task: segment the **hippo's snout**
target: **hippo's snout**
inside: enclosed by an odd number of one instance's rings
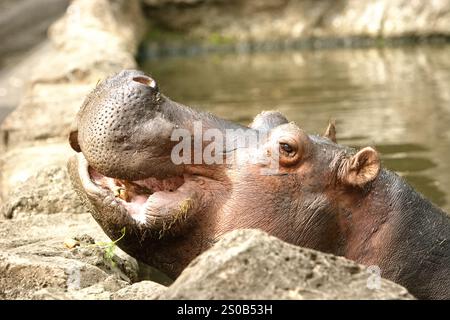
[[[222,175],[219,170],[200,170],[194,165],[172,162],[172,150],[181,141],[171,139],[175,129],[180,129],[192,134],[192,126],[195,121],[201,121],[206,127],[210,126],[227,128],[228,122],[221,121],[209,114],[204,114],[172,101],[160,93],[156,81],[142,72],[133,70],[125,70],[101,82],[86,98],[77,116],[78,130],[70,135],[71,146],[80,153],[71,160],[70,168],[76,188],[94,205],[95,211],[94,217],[104,226],[105,213],[111,213],[120,224],[131,224],[129,218],[138,226],[138,230],[144,229],[157,239],[168,233],[176,233],[200,207],[205,206],[209,199],[203,189],[216,183],[216,175]]]
[[[125,70],[110,78],[103,81],[88,95],[78,115],[78,131],[75,138],[71,137],[71,143],[75,150],[79,149],[93,168],[105,175],[111,177],[132,180],[161,175],[178,175],[182,170],[170,161],[170,152],[174,144],[170,139],[171,133],[176,125],[167,115],[162,112],[170,102],[161,95],[155,80],[139,71],[131,70]]]

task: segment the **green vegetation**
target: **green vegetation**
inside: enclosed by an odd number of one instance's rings
[[[173,30],[156,25],[150,24],[147,29],[148,31],[145,37],[144,43],[167,43],[180,42],[184,44],[192,44],[217,46],[224,45],[228,45],[232,44],[236,42],[232,37],[226,36],[216,32],[212,32],[204,37],[196,36],[192,34],[180,31]]]
[[[212,45],[227,45],[235,43],[235,41],[233,38],[225,36],[221,34],[217,33],[211,33],[208,37],[207,42]]]
[[[121,228],[121,235],[118,239],[114,241],[104,242],[98,242],[90,246],[93,246],[98,247],[104,250],[104,256],[106,260],[110,262],[112,266],[115,266],[115,262],[113,260],[115,254],[116,244],[122,239],[123,239],[126,233],[126,227]]]
[[[183,33],[165,29],[155,26],[154,27],[153,25],[148,27],[148,31],[145,37],[145,38],[144,42],[156,42],[179,41],[185,39],[185,35]]]

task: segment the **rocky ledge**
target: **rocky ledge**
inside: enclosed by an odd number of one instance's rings
[[[429,41],[442,40],[447,41],[450,36],[450,0],[338,0],[261,0],[257,1],[247,0],[232,1],[212,0],[145,0],[145,12],[151,27],[147,36],[149,40],[157,40],[147,46],[149,54],[181,52],[185,46],[196,42],[187,50],[217,50],[217,47],[246,51],[254,49],[267,50],[275,48],[349,46],[382,45],[386,43],[401,43],[413,41]]]
[[[195,259],[189,265],[169,288],[156,296],[159,299],[315,299],[411,299],[412,297],[404,288],[387,280],[374,278],[374,274],[364,267],[344,258],[322,253],[314,250],[299,247],[288,244],[259,230],[242,229],[233,231],[225,235],[210,249]]]
[[[290,245],[256,230],[238,230],[226,235],[209,250],[194,260],[174,282],[154,269],[139,262],[117,248],[117,239],[108,239],[72,190],[66,169],[66,161],[72,154],[66,139],[76,114],[87,92],[95,86],[98,80],[122,69],[137,67],[134,57],[145,28],[139,0],[74,0],[61,20],[51,26],[47,43],[30,58],[34,67],[29,72],[26,89],[21,103],[0,127],[0,236],[0,299],[207,299],[231,298],[266,299],[412,299],[405,289],[389,281],[377,278],[375,287],[370,284],[373,278],[366,268],[345,259]]]

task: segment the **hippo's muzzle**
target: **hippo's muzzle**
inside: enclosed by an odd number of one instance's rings
[[[71,146],[79,153],[71,159],[69,166],[74,181],[75,188],[93,205],[94,217],[98,220],[104,219],[105,212],[115,212],[108,215],[108,226],[115,220],[116,227],[111,229],[118,230],[121,224],[130,225],[135,229],[140,229],[158,239],[167,234],[176,234],[198,209],[205,206],[204,186],[220,179],[219,170],[202,170],[202,164],[188,165],[172,161],[171,154],[173,147],[179,142],[172,139],[172,131],[179,128],[191,133],[193,122],[200,120],[205,127],[218,127],[215,118],[196,111],[172,101],[160,93],[155,81],[139,71],[124,71],[98,84],[96,88],[86,99],[78,115],[77,131],[73,132],[70,137]]]

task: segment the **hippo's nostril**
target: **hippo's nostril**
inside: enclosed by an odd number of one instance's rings
[[[156,89],[156,81],[149,77],[145,76],[135,76],[137,77],[133,77],[133,81],[138,82],[145,85],[150,87],[154,89],[155,87]]]

